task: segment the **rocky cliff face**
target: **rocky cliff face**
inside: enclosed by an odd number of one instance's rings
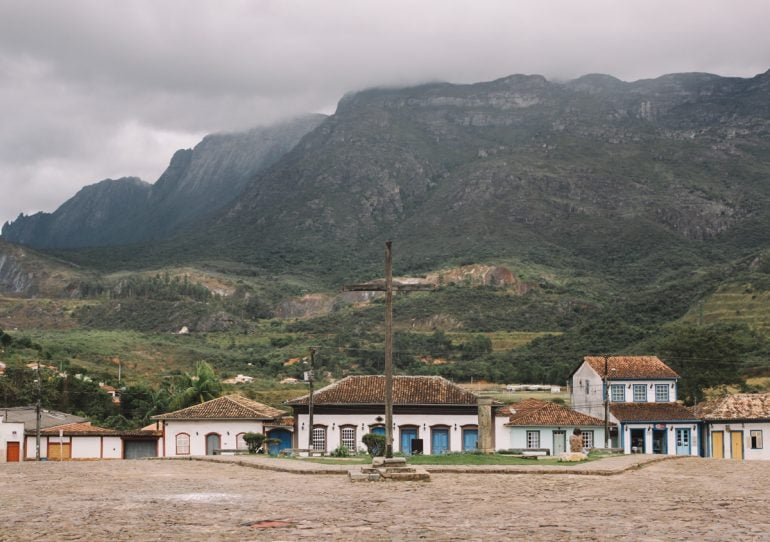
[[[69,296],[68,287],[81,272],[75,268],[64,263],[53,260],[24,247],[11,244],[0,239],[0,295],[20,295],[26,297],[47,296],[52,297]]]
[[[618,262],[647,258],[652,254],[691,250],[698,241],[718,239],[743,224],[768,222],[770,215],[757,204],[770,198],[770,117],[769,72],[750,79],[726,78],[705,74],[681,74],[630,83],[597,74],[562,84],[537,76],[516,76],[474,85],[435,84],[405,89],[374,89],[344,97],[336,113],[303,139],[303,143],[255,180],[219,222],[212,236],[248,240],[256,251],[294,253],[306,259],[323,258],[345,246],[347,253],[372,261],[380,258],[380,241],[390,238],[414,258],[409,265],[428,266],[460,254],[479,260],[489,256],[538,252],[543,246],[572,258]]]
[[[30,216],[21,216],[2,227],[2,237],[9,241],[39,248],[72,248],[126,244],[164,237],[228,204],[239,195],[252,177],[271,165],[297,144],[300,139],[323,120],[323,115],[311,115],[271,127],[259,128],[236,134],[220,134],[207,136],[194,149],[180,150],[172,158],[168,168],[153,186],[136,178],[109,179],[84,188],[52,213],[40,213]]]

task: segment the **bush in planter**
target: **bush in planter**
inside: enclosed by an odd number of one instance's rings
[[[371,433],[367,433],[362,437],[362,441],[367,448],[367,451],[370,456],[382,456],[385,451],[385,436]]]
[[[273,444],[279,444],[281,439],[270,438],[261,433],[249,432],[244,434],[243,439],[246,443],[250,454],[256,454],[262,445],[267,446]],[[263,453],[267,453],[266,448]]]

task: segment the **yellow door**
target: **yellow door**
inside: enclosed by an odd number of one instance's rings
[[[712,434],[712,458],[724,458],[724,435],[723,431],[713,431]]]
[[[67,460],[71,459],[71,443],[65,443],[51,442],[48,444],[47,455],[48,461],[52,461]]]
[[[731,434],[731,455],[732,459],[743,459],[743,431],[732,431]]]

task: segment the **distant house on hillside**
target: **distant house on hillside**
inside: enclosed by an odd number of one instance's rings
[[[770,432],[770,394],[737,394],[702,403],[695,408],[695,413],[704,420],[704,437],[706,441],[706,455],[715,458],[748,459],[757,459],[770,460],[770,445],[764,446],[764,436]]]
[[[698,429],[701,421],[687,408],[676,401],[678,374],[655,356],[587,356],[571,375],[571,399],[573,409],[604,420],[604,397],[609,401],[609,421],[618,424],[617,432],[611,432],[612,446],[623,448],[626,453],[649,453],[675,455],[699,455]]]
[[[408,454],[416,453],[435,454],[476,449],[479,441],[479,397],[443,378],[432,376],[393,376],[393,451]],[[328,452],[343,444],[353,451],[364,448],[362,438],[366,433],[385,434],[385,377],[381,375],[366,376],[349,376],[314,393],[313,449]],[[308,411],[309,395],[285,402],[293,409],[298,448],[305,449],[310,448],[310,431]]]
[[[152,417],[160,422],[163,434],[161,455],[166,456],[214,455],[222,450],[246,450],[247,446],[243,439],[243,435],[248,432],[262,433],[279,440],[280,444],[270,448],[277,453],[281,448],[293,448],[292,421],[286,419],[285,412],[236,394],[231,394],[183,409]]]

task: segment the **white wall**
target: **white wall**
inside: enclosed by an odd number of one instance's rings
[[[518,426],[514,427],[506,427],[503,434],[507,434],[509,445],[502,447],[498,447],[498,449],[527,449],[527,431],[539,431],[540,435],[540,449],[548,449],[550,454],[553,455],[553,431],[558,430],[565,431],[565,451],[569,453],[570,449],[569,439],[573,434],[574,427],[556,427],[558,426],[546,427],[541,426],[533,427]],[[581,431],[592,431],[594,436],[593,447],[604,447],[605,443],[604,427],[581,427]]]
[[[646,402],[655,402],[656,398],[655,384],[667,385],[669,394],[668,402],[676,402],[677,398],[677,389],[676,382],[672,380],[658,380],[650,379],[648,380],[614,380],[607,382],[610,386],[614,384],[623,385],[624,395],[624,402],[635,402],[633,394],[634,389],[634,385],[645,385]]]
[[[666,432],[666,455],[676,455],[676,429],[689,429],[690,433],[690,456],[698,456],[700,443],[698,433],[697,424],[693,423],[666,423],[664,429]],[[640,429],[644,431],[645,445],[645,452],[652,455],[653,445],[653,429],[655,429],[655,424],[645,423],[631,423],[622,425],[623,435],[623,447],[626,454],[632,454],[631,429]]]
[[[0,462],[5,462],[7,458],[7,442],[19,442],[19,459],[24,460],[23,454],[24,432],[24,427],[23,423],[10,422],[8,423],[0,422]]]
[[[749,460],[770,460],[770,422],[747,422],[743,423],[739,422],[734,422],[730,423],[708,423],[708,440],[709,446],[708,455],[713,456],[712,450],[713,442],[710,435],[714,431],[723,431],[723,457],[729,459],[732,457],[731,436],[731,432],[736,431],[740,431],[743,433],[742,438],[744,459]],[[752,449],[751,434],[752,430],[757,430],[761,431],[762,441],[762,448]]]
[[[584,362],[573,375],[572,379],[571,398],[571,408],[577,411],[600,419],[604,419],[603,392],[603,383],[601,378],[591,367],[588,363]]]
[[[423,439],[423,454],[431,454],[431,427],[436,425],[449,426],[449,452],[462,452],[462,425],[478,425],[478,414],[394,414],[393,418],[396,428],[393,432],[393,452],[400,452],[400,436],[399,427],[405,425],[417,426],[418,430],[417,438]],[[371,414],[314,414],[314,424],[327,426],[326,449],[331,452],[341,444],[340,425],[356,425],[356,433],[357,449],[367,449],[361,440],[363,435],[370,432],[370,426],[384,425],[376,420],[377,415]],[[297,418],[298,438],[298,448],[303,449],[309,448],[309,419],[308,414],[299,414]]]
[[[204,420],[198,421],[166,420],[165,425],[165,457],[176,457],[176,434],[181,433],[186,433],[190,435],[190,456],[206,455],[206,435],[212,433],[220,434],[220,449],[237,449],[237,434],[248,432],[264,433],[264,425],[262,421],[237,420]],[[159,451],[160,456],[163,452],[162,447]]]

